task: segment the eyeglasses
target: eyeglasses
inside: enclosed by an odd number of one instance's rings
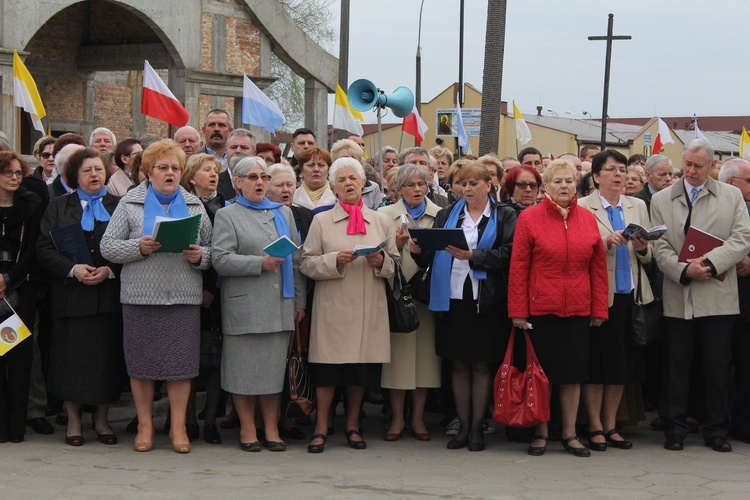
[[[498,175],[498,173],[493,171],[490,171],[491,178],[492,177],[497,177]]]
[[[514,185],[522,190],[526,190],[526,188],[531,188],[531,190],[536,190],[539,186],[540,185],[536,182],[526,182],[520,181],[518,182]]]
[[[2,172],[4,176],[9,178],[16,177],[22,178],[23,176],[23,172],[19,170],[19,171],[4,170],[3,172]]]
[[[53,157],[53,153],[48,152],[44,152],[39,154],[39,156],[46,160],[52,157]]]
[[[265,174],[260,175],[258,174],[252,173],[242,177],[245,178],[252,182],[255,182],[261,179],[264,181],[268,181],[272,178],[269,175]]]
[[[410,189],[414,189],[415,187],[424,188],[428,185],[424,182],[419,182],[413,183],[405,183],[401,186],[404,188]]]
[[[733,176],[732,179],[740,179],[750,184],[750,178],[746,178]]]
[[[179,173],[182,171],[182,167],[179,165],[168,165],[164,164],[162,165],[154,165],[154,167],[153,168],[163,173],[167,173],[170,170],[174,172]]]
[[[627,168],[623,166],[608,165],[601,168],[602,171],[611,172],[617,171],[622,174],[627,174]]]

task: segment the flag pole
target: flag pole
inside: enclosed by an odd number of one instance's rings
[[[399,145],[399,153],[402,149],[403,137],[404,133],[403,128],[401,130]]]
[[[382,109],[380,105],[377,105],[377,122],[378,144],[378,163],[380,179],[380,184],[381,192],[385,192],[384,189],[385,182],[384,181],[383,167],[382,140],[382,117],[381,115]]]
[[[519,152],[518,145],[519,139],[517,138],[515,142],[516,156],[518,156]]]

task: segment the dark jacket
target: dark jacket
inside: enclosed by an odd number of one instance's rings
[[[218,194],[225,200],[231,200],[235,198],[237,194],[232,183],[230,171],[228,169],[219,174],[217,189]]]
[[[49,198],[51,200],[64,195],[68,194],[65,188],[62,184],[60,176],[56,176],[52,183],[48,185]]]
[[[59,318],[89,316],[107,313],[119,313],[121,309],[119,293],[121,265],[112,263],[103,258],[100,251],[100,243],[109,222],[95,221],[94,231],[84,233],[91,257],[95,267],[108,266],[114,273],[115,279],[106,279],[97,286],[84,285],[75,278],[67,276],[76,263],[58,252],[50,235],[50,230],[80,223],[83,212],[78,194],[74,192],[70,194],[55,198],[50,204],[41,222],[41,232],[37,245],[37,253],[39,264],[53,276],[51,281],[52,297],[52,315]],[[115,211],[120,198],[107,193],[101,201],[110,216]]]
[[[647,209],[650,213],[650,204],[652,196],[648,183],[646,183],[641,191],[633,194],[633,197],[643,200],[646,203]]]
[[[506,206],[499,205],[491,200],[491,209],[497,213],[497,220],[496,239],[491,249],[473,249],[473,260],[469,261],[470,268],[483,270],[487,272],[487,279],[479,281],[479,313],[490,313],[505,312],[507,308],[507,283],[513,239],[516,222],[516,215],[514,210]],[[433,228],[444,228],[454,204],[444,208],[437,213]],[[420,255],[411,253],[415,261],[420,268],[430,267],[434,256],[434,252],[424,252]],[[478,229],[480,240],[489,220],[488,217],[482,217]],[[461,228],[464,216],[461,212],[456,227]]]
[[[312,211],[305,207],[297,206],[293,206],[290,207],[294,216],[295,224],[300,234],[300,239],[301,243],[304,243],[314,215]]]

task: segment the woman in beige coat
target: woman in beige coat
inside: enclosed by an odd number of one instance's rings
[[[431,440],[423,419],[428,389],[440,387],[441,377],[441,362],[435,351],[434,317],[425,304],[416,302],[420,326],[412,333],[391,333],[391,363],[383,365],[381,387],[389,389],[390,400],[393,414],[392,422],[384,437],[385,441],[395,441],[400,439],[405,429],[404,406],[406,391],[411,391],[412,408],[411,423],[411,432],[416,439],[424,441]],[[408,281],[420,270],[409,252],[409,228],[431,228],[440,209],[426,197],[431,175],[425,166],[417,165],[404,165],[399,168],[391,187],[394,192],[398,192],[400,201],[385,207],[381,207],[378,211],[387,215],[392,229],[396,234],[395,241],[400,252],[403,271]],[[403,227],[402,216],[406,217],[408,227]]]
[[[336,386],[345,385],[347,397],[346,420],[346,434],[349,445],[355,449],[364,449],[366,444],[358,430],[358,417],[365,386],[378,386],[381,364],[390,362],[390,338],[384,278],[390,278],[394,272],[394,260],[398,258],[394,235],[386,216],[363,206],[361,194],[366,175],[361,165],[356,159],[340,158],[331,167],[328,177],[339,200],[331,210],[317,214],[314,218],[304,245],[300,271],[316,282],[311,319],[309,359],[317,387],[317,417],[315,433],[308,447],[310,453],[319,453],[323,451],[327,435],[329,411]],[[387,244],[384,250],[358,257],[352,253],[355,245],[377,246],[387,239]]]

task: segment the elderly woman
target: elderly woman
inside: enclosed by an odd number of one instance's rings
[[[121,140],[114,149],[114,162],[116,166],[108,183],[107,188],[111,194],[118,196],[122,196],[137,182],[137,178],[134,180],[130,178],[132,168],[133,160],[137,154],[143,150],[139,140],[132,138]]]
[[[107,192],[105,186],[108,174],[99,151],[90,147],[76,152],[68,159],[65,173],[71,187],[76,190],[69,195],[54,198],[43,216],[37,250],[40,265],[51,273],[53,323],[50,367],[47,390],[65,403],[68,417],[65,443],[72,446],[80,446],[84,444],[79,410],[82,404],[96,405],[94,428],[101,443],[111,445],[118,441],[108,422],[109,405],[119,401],[124,364],[122,337],[122,319],[120,299],[120,267],[103,258],[100,251],[100,242],[120,199]],[[78,262],[58,251],[50,233],[54,229],[78,225],[85,237],[92,264]]]
[[[135,451],[143,452],[152,450],[154,432],[152,411],[155,380],[166,380],[171,414],[170,435],[174,450],[179,453],[190,452],[190,444],[185,425],[186,408],[190,394],[191,381],[199,372],[200,306],[202,299],[202,271],[210,266],[211,223],[200,200],[179,186],[185,163],[185,153],[173,140],[159,140],[143,152],[142,169],[148,180],[128,192],[115,210],[101,242],[102,256],[109,261],[123,264],[120,295],[123,311],[125,360],[137,413],[138,423],[134,446]],[[182,218],[201,214],[198,242],[179,253],[157,252],[162,245],[152,237],[156,217]]]
[[[343,157],[355,158],[364,168],[366,164],[364,156],[364,151],[357,143],[350,139],[341,139],[333,144],[331,151],[331,157],[333,161]],[[366,206],[373,210],[377,210],[383,200],[379,186],[371,180],[366,179],[362,194],[362,198]]]
[[[229,205],[217,190],[221,162],[214,154],[198,153],[189,156],[181,182],[182,187],[199,198],[213,226],[217,210]],[[201,335],[211,335],[214,330],[221,330],[221,304],[218,285],[218,275],[212,267],[203,271],[203,297],[200,312]],[[204,424],[204,440],[210,444],[221,444],[221,439],[216,422],[221,390],[220,383],[220,371],[216,369],[206,369],[203,365],[200,369],[206,373],[206,404]],[[195,382],[193,388],[188,406],[187,423],[190,435],[199,435],[195,409]]]
[[[281,258],[265,254],[263,248],[284,235],[299,245],[299,239],[291,210],[281,203],[272,202],[265,196],[269,179],[265,162],[257,157],[246,157],[239,162],[233,172],[233,181],[239,192],[235,203],[216,214],[215,231],[212,248],[213,264],[222,279],[222,320],[224,337],[221,371],[222,387],[231,394],[241,423],[240,447],[243,451],[256,452],[261,450],[254,421],[255,404],[258,400],[264,421],[265,437],[263,446],[272,451],[285,451],[286,445],[279,436],[277,421],[280,407],[280,396],[285,383],[286,356],[294,321],[303,318],[306,297],[304,281],[298,270],[299,252]]]
[[[6,299],[28,327],[32,327],[36,310],[35,286],[29,279],[29,274],[33,271],[35,263],[35,248],[39,232],[41,201],[39,197],[21,186],[22,179],[30,173],[30,167],[20,155],[11,151],[0,151],[0,258],[0,310],[6,319],[11,314],[2,298]],[[23,442],[26,429],[27,410],[32,359],[32,338],[26,338],[0,358],[0,442]]]
[[[551,384],[558,385],[562,412],[562,433],[564,449],[578,457],[590,457],[590,451],[576,437],[575,426],[580,396],[580,384],[588,380],[589,339],[589,327],[601,325],[608,318],[607,301],[607,273],[603,246],[594,216],[587,210],[578,207],[575,195],[577,170],[572,163],[564,159],[557,159],[550,163],[542,176],[547,190],[542,203],[523,210],[517,224],[510,270],[508,297],[508,312],[516,328],[528,330],[538,358]],[[544,454],[548,440],[548,424],[537,425],[536,435],[528,449],[529,455],[538,456]]]
[[[510,196],[503,204],[509,206],[515,210],[518,216],[524,210],[536,204],[538,194],[542,184],[542,179],[540,174],[535,168],[525,165],[521,165],[511,169],[506,173],[505,180],[505,186]]]
[[[336,198],[328,182],[328,174],[331,163],[331,156],[327,150],[316,147],[312,147],[307,149],[300,154],[299,161],[297,168],[301,184],[294,194],[294,200],[293,204],[307,208],[315,212],[329,210],[336,202]]]
[[[358,428],[358,417],[365,386],[376,386],[380,383],[381,363],[390,363],[390,338],[384,280],[393,275],[398,252],[387,216],[374,211],[364,206],[361,195],[365,174],[360,162],[349,158],[341,158],[334,163],[328,177],[339,200],[332,210],[316,214],[304,245],[301,267],[302,273],[316,281],[312,315],[309,360],[317,388],[317,419],[313,436],[308,447],[310,454],[323,452],[327,436],[329,411],[336,386],[346,386],[347,399],[345,433],[349,446],[355,449],[363,449],[367,446]],[[385,249],[359,257],[352,252],[357,244],[375,247],[387,240]]]
[[[469,162],[457,172],[462,185],[463,198],[438,212],[433,227],[462,229],[469,249],[448,246],[445,250],[423,253],[412,241],[411,250],[421,268],[430,265],[431,280],[429,310],[436,312],[436,354],[452,361],[452,386],[460,428],[457,435],[447,443],[448,449],[459,449],[468,446],[470,451],[480,451],[485,449],[483,425],[491,391],[493,374],[489,367],[501,358],[510,330],[507,314],[507,271],[509,266],[516,216],[512,209],[498,204],[495,199],[492,178],[487,168],[475,162]]]
[[[606,451],[607,445],[622,449],[631,449],[632,443],[624,440],[615,427],[617,413],[626,383],[637,382],[634,371],[636,353],[630,338],[634,288],[640,276],[643,303],[649,303],[654,299],[644,265],[651,263],[653,251],[649,243],[638,235],[629,241],[622,236],[623,230],[632,222],[648,228],[650,223],[645,201],[621,195],[625,178],[631,174],[631,167],[625,167],[626,157],[616,150],[606,150],[596,154],[592,161],[592,176],[598,188],[594,193],[580,200],[579,205],[591,211],[596,218],[601,239],[606,247],[606,260],[608,279],[608,321],[600,328],[590,331],[589,379],[583,387],[583,396],[589,419],[589,448],[596,451]]]
[[[420,320],[419,328],[410,334],[391,333],[391,363],[383,365],[381,387],[389,389],[393,417],[390,427],[383,438],[388,442],[400,439],[405,429],[404,407],[406,391],[410,391],[412,403],[411,432],[416,439],[425,441],[431,439],[423,419],[428,389],[440,387],[440,359],[435,353],[434,318],[424,304],[415,302]],[[439,207],[426,198],[430,177],[427,167],[409,164],[399,167],[391,188],[399,192],[400,202],[380,209],[388,218],[392,229],[396,234],[396,246],[400,253],[403,272],[408,281],[420,270],[409,252],[409,236],[408,227],[428,228],[433,226]],[[402,224],[401,217],[406,216],[408,220],[407,228]]]
[[[624,182],[622,186],[622,194],[628,196],[632,196],[642,190],[645,182],[643,175],[639,169],[635,166],[627,166],[627,172],[624,178]],[[593,171],[593,161],[592,163],[592,173]]]

